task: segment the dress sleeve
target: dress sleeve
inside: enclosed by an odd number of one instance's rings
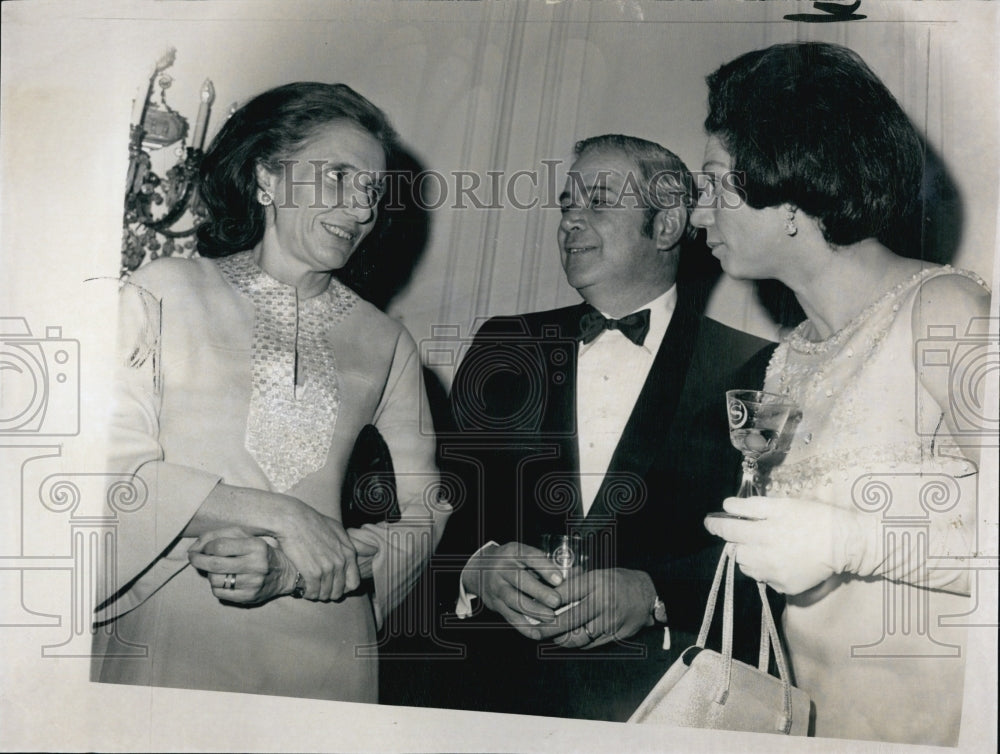
[[[135,504],[124,511],[115,511],[116,526],[98,599],[97,621],[102,622],[116,618],[140,604],[188,564],[186,550],[180,542],[180,534],[220,479],[218,475],[165,461],[159,438],[159,418],[163,389],[162,343],[163,329],[161,300],[139,285],[127,283],[122,289],[119,300],[119,325],[114,400],[109,426],[109,471],[114,480],[127,479],[135,488]]]
[[[389,447],[395,473],[401,518],[395,523],[365,524],[354,535],[378,549],[371,564],[375,589],[374,607],[377,622],[380,626],[386,615],[404,599],[419,579],[440,539],[452,507],[440,495],[441,487],[439,473],[435,463],[435,438],[426,395],[423,387],[420,363],[415,343],[404,329],[398,337],[387,381],[373,421]]]

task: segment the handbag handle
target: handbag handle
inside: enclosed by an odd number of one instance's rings
[[[725,573],[722,644],[722,675],[715,699],[718,704],[726,704],[731,681],[735,568],[735,544],[727,543],[718,563],[696,644],[701,648],[705,647],[714,615],[722,580]],[[782,648],[766,594],[766,583],[756,582],[761,602],[761,640],[758,661],[758,669],[767,674],[772,646],[784,692],[784,712],[778,723],[778,729],[786,734],[791,730],[792,716],[792,704],[790,676],[786,658]]]

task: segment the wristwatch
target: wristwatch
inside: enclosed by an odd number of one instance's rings
[[[671,638],[670,629],[667,623],[667,615],[666,606],[663,600],[657,594],[650,609],[650,614],[653,620],[654,626],[662,626],[664,634],[662,644],[662,650],[668,650],[671,648]]]
[[[655,624],[660,625],[667,625],[667,615],[666,606],[663,600],[657,595],[651,605],[650,612]]]

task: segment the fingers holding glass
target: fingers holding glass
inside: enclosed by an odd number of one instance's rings
[[[544,554],[536,548],[517,542],[511,542],[503,545],[490,547],[475,556],[468,569],[478,577],[480,595],[487,607],[497,612],[522,633],[534,637],[534,633],[529,627],[554,620],[553,609],[560,605],[559,595],[542,577],[550,565]],[[547,574],[550,580],[559,574]]]

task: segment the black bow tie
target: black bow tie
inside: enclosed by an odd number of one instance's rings
[[[650,310],[646,309],[636,312],[619,319],[609,319],[605,317],[593,307],[589,307],[587,311],[581,316],[579,337],[584,344],[590,343],[602,333],[605,329],[610,330],[617,329],[630,340],[637,345],[642,345],[649,330]]]

